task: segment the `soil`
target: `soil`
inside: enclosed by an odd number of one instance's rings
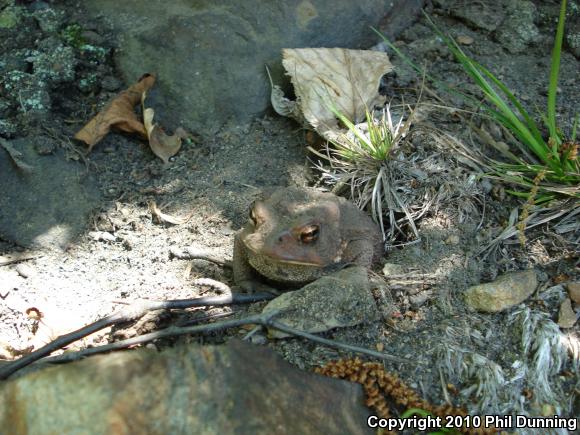
[[[99,202],[81,235],[62,249],[40,249],[35,259],[0,267],[0,339],[5,359],[45,340],[39,332],[58,334],[96,320],[139,298],[158,300],[188,298],[214,293],[213,289],[191,285],[194,278],[212,278],[232,285],[231,270],[202,260],[187,261],[170,257],[172,247],[193,246],[209,250],[225,259],[231,257],[234,233],[246,222],[248,206],[262,189],[278,186],[322,184],[306,147],[308,134],[295,123],[270,112],[246,125],[226,124],[212,136],[199,135],[186,142],[178,154],[165,166],[139,138],[111,133],[86,156],[82,145],[67,140],[126,84],[122,83],[112,55],[116,43],[102,22],[87,22],[76,2],[62,2],[49,6],[66,12],[61,28],[77,22],[105,53],[105,60],[95,73],[90,59],[75,50],[77,61],[74,80],[51,86],[52,108],[30,121],[17,110],[5,111],[4,121],[14,127],[0,134],[10,140],[30,136],[51,137],[58,158],[78,161],[90,173],[99,192]],[[420,241],[388,250],[383,263],[396,264],[424,283],[421,287],[395,289],[380,285],[376,295],[383,321],[330,331],[326,337],[408,358],[427,365],[385,363],[388,369],[396,372],[427,399],[439,404],[445,399],[441,383],[446,348],[470,349],[497,363],[509,375],[519,351],[509,312],[486,316],[468,311],[460,294],[471,285],[492,280],[504,272],[535,267],[543,288],[579,279],[577,233],[556,234],[546,224],[528,231],[526,245],[522,248],[515,236],[491,255],[478,255],[479,249],[500,233],[511,213],[522,202],[504,193],[502,185],[479,179],[468,192],[464,186],[447,185],[450,200],[432,208],[418,223]],[[558,2],[536,2],[539,37],[525,50],[512,54],[485,29],[456,14],[450,2],[433,2],[429,12],[439,26],[454,37],[461,36],[472,42],[462,47],[494,72],[531,108],[544,108]],[[426,64],[430,74],[464,90],[477,92],[422,17],[395,39],[400,50]],[[263,303],[247,307],[207,308],[153,316],[152,321],[130,331],[105,331],[69,348],[73,349],[109,342],[117,336],[143,332],[207,314],[229,313],[239,317],[261,310]],[[306,370],[346,354],[296,338],[276,341],[261,340],[290,362]],[[562,58],[558,118],[567,130],[580,101],[577,83],[580,61],[565,49]],[[384,87],[391,98],[413,103],[421,82],[396,55],[391,56],[398,75],[387,79]],[[429,109],[425,120],[472,146],[485,148],[450,110]],[[414,151],[427,157],[437,156],[445,169],[467,180],[471,171],[457,157],[418,135]],[[38,30],[36,21],[29,19],[12,31],[11,48],[5,40],[2,49],[34,49],[40,42],[27,34]],[[580,410],[571,408],[578,377],[563,375],[558,380],[563,415],[578,415]],[[557,321],[559,299],[537,296],[527,303]],[[167,215],[189,218],[180,226],[155,222],[148,207],[153,200]],[[467,391],[474,379],[461,379],[445,371],[451,390]],[[248,332],[242,329],[199,339],[219,343]],[[0,255],[12,254],[26,250],[9,240],[0,240]],[[452,398],[454,402],[472,407],[474,390]],[[468,107],[463,99],[451,95],[446,102],[457,110]],[[26,314],[34,306],[46,316],[42,324]],[[566,333],[578,337],[578,325]],[[533,414],[532,400],[523,407]],[[423,102],[438,103],[429,96],[423,96]],[[506,412],[522,411],[515,406]]]

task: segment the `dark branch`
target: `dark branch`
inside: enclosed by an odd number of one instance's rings
[[[118,311],[104,318],[70,333],[60,336],[44,346],[19,359],[0,367],[0,380],[5,379],[16,371],[86,336],[112,325],[136,320],[149,311],[173,309],[182,309],[203,306],[216,306],[234,304],[244,304],[273,299],[274,295],[267,293],[241,294],[235,293],[221,296],[204,297],[191,299],[160,301],[142,301]]]

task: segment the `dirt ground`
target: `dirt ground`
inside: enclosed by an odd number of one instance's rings
[[[187,142],[166,167],[138,138],[111,133],[85,157],[82,145],[67,140],[120,89],[124,88],[109,52],[98,78],[109,83],[89,89],[59,89],[51,109],[40,122],[25,122],[18,112],[9,112],[5,119],[17,127],[6,139],[38,135],[50,138],[61,158],[77,159],[94,179],[100,200],[81,235],[64,249],[35,250],[36,259],[0,267],[0,339],[4,358],[13,358],[18,352],[45,342],[47,333],[57,334],[97,320],[127,303],[142,298],[154,300],[189,298],[209,294],[214,290],[192,286],[193,278],[211,278],[232,284],[231,271],[202,260],[181,260],[170,257],[170,248],[193,246],[210,250],[225,259],[231,258],[234,233],[246,222],[248,206],[263,187],[322,185],[307,148],[306,132],[297,125],[270,112],[246,125],[227,124],[210,137],[201,135]],[[503,192],[504,186],[485,180],[472,181],[470,168],[454,155],[431,142],[427,136],[417,135],[413,142],[412,157],[428,160],[438,167],[438,181],[450,194],[418,221],[420,241],[387,250],[383,263],[397,264],[422,283],[417,287],[384,288],[377,298],[383,321],[328,332],[324,336],[427,363],[414,365],[387,362],[385,367],[396,372],[427,399],[440,404],[444,399],[442,380],[463,392],[451,398],[478,411],[537,412],[531,401],[509,407],[506,395],[501,403],[483,405],[473,378],[460,379],[447,370],[444,356],[449,349],[467,349],[497,363],[512,378],[519,340],[512,326],[513,312],[486,316],[468,311],[462,300],[462,292],[471,285],[492,280],[502,273],[534,267],[544,288],[579,279],[578,233],[557,234],[547,224],[528,231],[526,246],[522,248],[515,236],[489,255],[479,254],[480,249],[500,233],[519,201]],[[536,2],[538,37],[525,50],[512,54],[506,47],[506,39],[490,37],[490,31],[459,15],[450,3],[433,1],[429,11],[439,26],[454,37],[463,36],[464,48],[503,79],[530,108],[544,108],[558,2]],[[431,74],[467,91],[475,89],[421,17],[418,22],[398,36],[396,44],[403,52],[425,64]],[[464,123],[453,112],[468,107],[459,97],[446,96],[444,104],[425,94],[422,102],[454,107],[450,109],[429,106],[423,121],[450,133],[469,146],[484,147]],[[580,106],[579,78],[580,62],[570,51],[563,52],[557,116],[566,129]],[[307,369],[346,354],[298,339],[263,341],[296,366]],[[263,304],[202,309],[160,315],[130,331],[117,331],[124,336],[208,314],[229,313],[238,317],[259,311]],[[392,102],[414,102],[420,82],[397,56],[391,56],[397,75],[386,79],[384,89]],[[560,374],[553,384],[560,395],[559,408],[563,415],[579,415],[577,375]],[[537,294],[526,304],[557,321],[558,299]],[[180,226],[154,222],[149,207],[151,200],[169,215],[190,218]],[[115,336],[108,330],[70,348],[109,343]],[[100,34],[99,23],[84,23],[78,10],[66,19]],[[4,238],[0,242],[0,256],[26,250]],[[200,338],[218,343],[247,332],[242,330]],[[90,63],[78,63],[76,82],[88,78]],[[26,314],[34,306],[45,315],[42,325]],[[21,36],[20,46],[32,48],[36,41]],[[116,45],[114,39],[99,42],[108,50]],[[578,325],[565,333],[578,338]],[[67,2],[63,7],[78,8]],[[447,180],[464,180],[458,184]]]

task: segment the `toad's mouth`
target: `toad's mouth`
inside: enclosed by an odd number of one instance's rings
[[[260,259],[261,262],[281,264],[295,265],[316,268],[320,268],[324,267],[324,262],[317,254],[310,252],[293,253],[289,252],[280,253],[275,250],[267,249],[262,249],[258,250],[254,249],[247,243],[246,246],[253,256]]]

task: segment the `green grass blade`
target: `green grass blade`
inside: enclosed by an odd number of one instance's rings
[[[552,61],[550,75],[550,79],[548,91],[548,104],[547,108],[548,122],[548,126],[550,137],[559,142],[560,138],[557,130],[556,121],[556,100],[557,88],[560,65],[562,45],[564,30],[566,7],[566,0],[562,0],[556,36],[552,53]]]
[[[544,141],[538,128],[536,123],[514,95],[505,84],[498,79],[488,70],[483,66],[474,61],[473,61],[477,68],[483,72],[505,95],[509,100],[516,108],[520,114],[523,118],[529,129],[535,137],[537,142],[544,143]]]

